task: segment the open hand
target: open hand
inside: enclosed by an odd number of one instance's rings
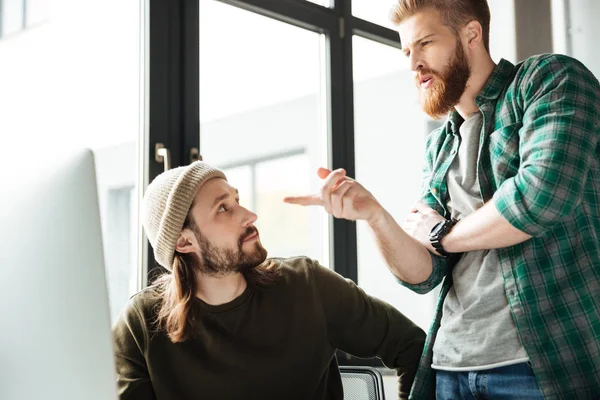
[[[321,206],[330,214],[337,218],[341,218],[349,220],[364,220],[369,221],[375,218],[381,214],[383,210],[381,206],[371,193],[365,189],[362,185],[346,175],[346,171],[342,169],[331,171],[325,168],[319,168],[317,173],[320,178],[324,180],[319,194],[287,197],[283,201],[290,204],[295,204],[305,206]]]

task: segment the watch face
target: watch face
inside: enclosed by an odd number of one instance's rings
[[[436,224],[431,232],[431,236],[437,236],[442,230],[445,225],[446,221],[441,221]]]

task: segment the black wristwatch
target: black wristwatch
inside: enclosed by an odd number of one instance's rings
[[[450,231],[457,221],[453,220],[445,220],[437,223],[432,229],[429,235],[430,242],[432,246],[442,257],[446,258],[451,256],[451,254],[445,251],[441,243],[441,241]]]

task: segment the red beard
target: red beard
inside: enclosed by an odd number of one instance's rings
[[[461,42],[457,41],[455,56],[449,63],[441,74],[429,69],[420,69],[415,79],[419,94],[419,100],[424,111],[433,118],[437,119],[441,118],[451,111],[458,102],[466,89],[466,85],[471,73],[469,63],[466,57]],[[424,75],[429,75],[433,77],[434,81],[428,89],[421,88],[421,80]]]

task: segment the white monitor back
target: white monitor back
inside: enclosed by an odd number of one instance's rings
[[[108,299],[102,249],[101,231],[93,154],[86,150],[62,155],[58,159],[38,158],[36,162],[0,166],[0,297],[0,399],[7,400],[107,400],[116,398],[116,391]]]

